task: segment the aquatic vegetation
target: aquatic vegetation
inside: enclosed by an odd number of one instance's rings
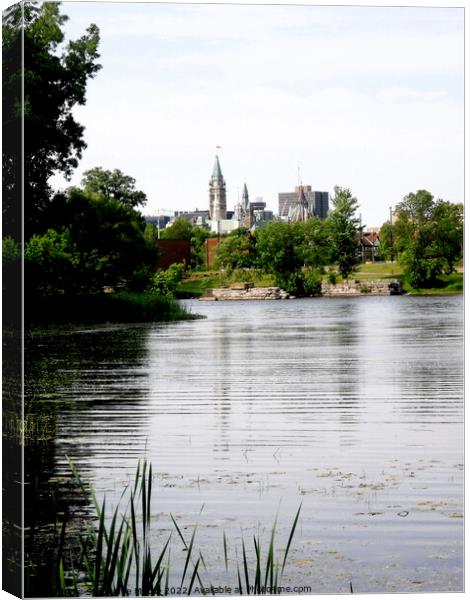
[[[196,548],[197,524],[193,526],[190,538],[186,539],[175,517],[170,515],[174,530],[155,548],[155,532],[152,526],[151,500],[152,496],[152,465],[146,461],[138,463],[133,483],[125,487],[117,505],[110,512],[105,498],[99,503],[96,494],[83,480],[74,465],[70,462],[74,482],[84,497],[91,497],[95,520],[85,520],[82,532],[67,531],[69,516],[66,511],[60,524],[59,513],[54,516],[58,535],[53,559],[46,574],[50,577],[48,595],[53,596],[162,596],[173,595],[174,590],[189,595],[194,591],[209,595],[214,588],[211,583],[202,580],[202,569],[205,577],[210,578],[202,552]],[[289,533],[287,544],[280,558],[276,558],[275,541],[277,526],[277,516],[271,530],[269,544],[264,553],[259,533],[253,537],[253,550],[250,556],[242,534],[241,559],[236,548],[236,579],[239,585],[231,588],[238,594],[274,594],[278,593],[301,510],[299,506]],[[171,540],[175,532],[182,543],[185,555],[182,575],[176,568],[172,576]],[[223,545],[227,582],[235,580],[235,574],[230,573],[228,553],[229,542],[224,531]],[[37,578],[37,567],[30,562],[26,567],[27,581],[32,581],[28,574]]]

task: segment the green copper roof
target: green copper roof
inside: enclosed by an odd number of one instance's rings
[[[223,178],[221,170],[218,156],[216,154],[212,175],[212,179],[222,180]]]

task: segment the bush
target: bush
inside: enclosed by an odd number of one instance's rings
[[[151,287],[151,291],[166,297],[174,297],[176,291],[179,283],[182,279],[185,267],[183,263],[174,263],[169,266],[167,270],[158,269],[155,274],[154,274]]]
[[[304,294],[308,296],[317,296],[321,295],[321,286],[322,280],[320,272],[318,270],[310,268],[305,268],[302,273],[303,275],[303,282]]]
[[[53,323],[58,324],[99,323],[114,322],[154,322],[196,318],[198,317],[188,313],[174,300],[154,292],[137,293],[133,292],[119,292],[115,293],[108,293],[73,295],[29,296],[25,298],[25,317],[27,326],[35,326]]]
[[[336,285],[337,281],[337,276],[335,272],[331,271],[330,271],[327,276],[327,278],[328,282],[332,285]]]

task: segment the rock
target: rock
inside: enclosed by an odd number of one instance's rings
[[[229,288],[214,288],[206,290],[205,294],[199,300],[270,300],[287,299],[290,297],[288,293],[278,287],[254,287],[253,284],[237,284],[236,287],[232,286]]]

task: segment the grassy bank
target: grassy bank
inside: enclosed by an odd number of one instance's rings
[[[402,281],[405,291],[411,295],[456,294],[463,292],[463,272],[457,272],[450,275],[440,277],[436,285],[431,288],[422,288],[416,289],[411,287],[404,276],[402,265],[396,262],[377,262],[360,264],[350,276],[349,280],[362,281],[398,279]],[[239,269],[230,273],[217,271],[199,272],[190,273],[178,284],[177,295],[182,298],[201,297],[207,288],[229,287],[233,283],[242,281],[253,282],[255,286],[264,287],[275,285],[274,276],[257,269]],[[329,276],[328,267],[322,277],[326,282]],[[340,284],[343,280],[338,274],[335,280]]]
[[[43,297],[25,297],[25,321],[28,326],[42,326],[50,324],[76,324],[118,322],[122,323],[143,322],[164,322],[198,318],[198,316],[185,311],[176,300],[150,292],[116,292],[118,293],[86,294],[74,296],[58,295]]]
[[[427,288],[412,288],[406,280],[404,282],[404,290],[410,295],[434,295],[463,294],[463,273],[453,273],[449,275],[442,275],[433,287]]]
[[[377,262],[373,263],[366,263],[359,265],[356,271],[351,275],[354,279],[363,280],[373,280],[402,278],[403,274],[403,268],[396,262]]]
[[[214,271],[198,272],[192,272],[179,283],[177,290],[177,296],[181,298],[195,297],[199,297],[203,295],[206,289],[210,288],[229,287],[232,283],[239,282],[251,282],[258,287],[268,287],[274,285],[274,276],[258,269],[237,269],[231,272]]]

